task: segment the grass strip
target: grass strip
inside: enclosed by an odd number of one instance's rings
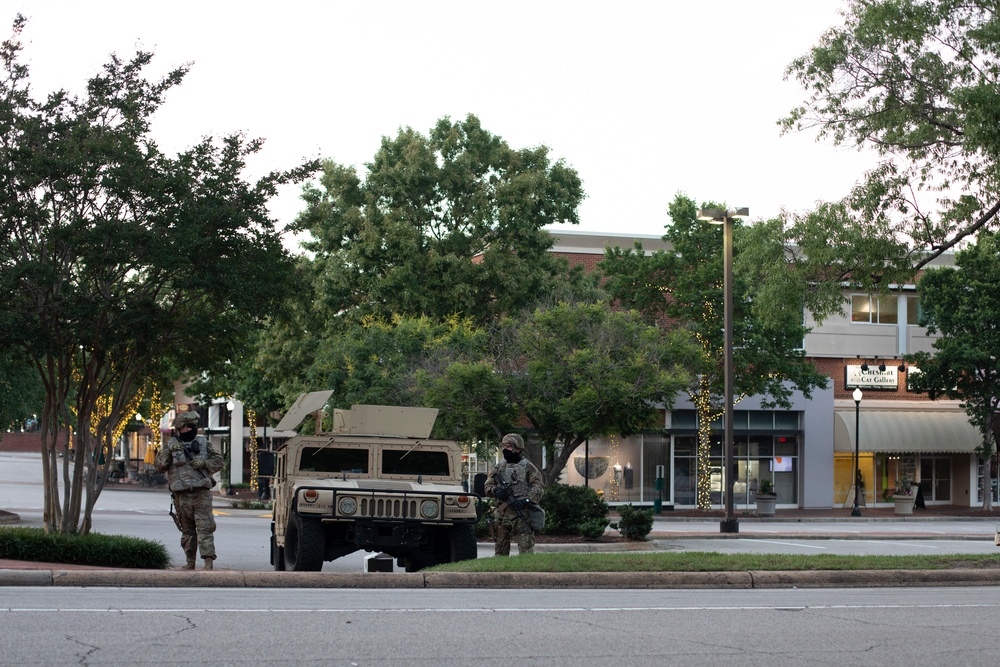
[[[495,557],[470,560],[436,566],[428,571],[449,572],[630,572],[639,571],[662,572],[769,571],[856,570],[919,570],[1000,568],[1000,554],[910,555],[891,556],[818,554],[814,555],[767,554],[725,554],[714,552],[644,552],[640,553],[550,553],[526,554],[513,557]]]

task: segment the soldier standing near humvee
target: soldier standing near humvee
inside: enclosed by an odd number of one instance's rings
[[[182,532],[181,545],[186,557],[186,562],[182,569],[190,570],[195,568],[196,557],[199,550],[204,561],[204,569],[212,570],[216,554],[214,544],[215,523],[212,506],[212,488],[216,485],[212,475],[222,469],[223,458],[205,437],[197,435],[197,426],[201,417],[196,411],[180,412],[172,423],[176,433],[158,453],[155,460],[157,470],[166,473],[169,488],[176,508],[178,525]]]
[[[516,538],[520,553],[532,553],[535,542],[535,536],[527,521],[525,512],[529,503],[537,504],[543,495],[544,485],[541,474],[536,466],[523,456],[524,444],[522,437],[514,432],[503,436],[501,443],[504,460],[496,464],[489,474],[484,487],[487,496],[493,497],[498,501],[494,512],[495,542],[495,556],[509,556],[512,533]]]

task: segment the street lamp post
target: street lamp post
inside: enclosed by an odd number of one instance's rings
[[[748,208],[744,207],[734,210],[712,209],[703,209],[698,211],[698,219],[723,226],[724,246],[724,409],[724,441],[725,515],[720,524],[720,533],[739,533],[739,523],[734,511],[734,491],[735,475],[732,468],[735,459],[733,429],[733,397],[734,393],[733,380],[733,253],[732,230],[734,219],[748,217],[749,213]]]
[[[853,508],[850,516],[858,517],[862,515],[859,508],[859,494],[860,490],[859,479],[859,426],[860,404],[862,397],[862,392],[859,388],[855,388],[853,395],[853,399],[856,405],[856,423],[855,444],[854,473],[855,483]]]

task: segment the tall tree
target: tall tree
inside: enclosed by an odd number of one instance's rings
[[[665,332],[680,329],[691,331],[701,347],[693,378],[684,388],[697,409],[699,428],[698,453],[698,507],[710,508],[710,424],[724,414],[725,355],[722,227],[698,221],[695,201],[679,193],[668,207],[671,220],[663,237],[670,249],[647,254],[638,243],[633,249],[609,248],[599,267],[607,278],[606,288],[624,308],[633,308],[644,314],[649,322],[658,322]],[[753,283],[744,272],[734,270],[733,296],[734,398],[736,402],[747,396],[765,396],[764,405],[788,406],[796,388],[809,398],[812,388],[825,387],[828,380],[805,358],[802,343],[806,330],[803,324],[801,302],[783,301],[781,306],[773,306],[763,318],[750,297]],[[737,257],[746,228],[736,221],[733,229]],[[726,208],[708,204],[702,208]]]
[[[1000,374],[996,368],[1000,356],[1000,240],[995,233],[981,232],[976,244],[956,253],[956,268],[946,267],[929,269],[919,278],[918,289],[923,314],[921,323],[926,326],[929,334],[941,334],[933,343],[934,354],[922,352],[910,355],[906,358],[920,373],[912,372],[907,378],[915,390],[927,392],[931,398],[944,397],[961,401],[971,423],[980,429],[983,441],[978,450],[988,472],[996,450],[996,433],[1000,399]],[[982,489],[984,511],[992,508],[991,488]]]
[[[142,76],[153,54],[141,51],[128,61],[112,56],[101,73],[91,78],[82,97],[60,89],[37,101],[28,85],[28,68],[19,61],[24,18],[16,18],[13,36],[0,46],[3,70],[0,80],[0,248],[0,348],[19,347],[35,367],[47,390],[41,421],[45,527],[51,531],[88,532],[97,495],[95,469],[122,423],[133,416],[139,388],[151,377],[157,377],[169,366],[192,369],[211,368],[245,344],[248,326],[258,315],[278,309],[289,288],[292,265],[265,207],[278,184],[304,178],[316,165],[270,174],[252,184],[242,177],[246,159],[262,145],[234,134],[217,143],[208,137],[174,157],[162,153],[150,136],[150,120],[171,88],[181,83],[188,68],[177,68],[155,83]],[[73,451],[57,438],[63,424],[76,425]],[[60,447],[64,453],[61,478],[56,454]]]
[[[279,377],[282,392],[288,399],[305,389],[302,378],[328,340],[370,317],[389,322],[395,317],[428,317],[440,323],[454,315],[480,326],[502,315],[532,307],[538,296],[571,286],[579,289],[590,280],[581,269],[570,270],[566,261],[549,252],[554,240],[545,225],[578,222],[577,208],[584,195],[578,174],[561,160],[551,161],[547,147],[515,149],[482,127],[475,115],[460,121],[441,118],[426,136],[410,128],[401,129],[395,137],[386,137],[362,176],[353,168],[326,162],[318,183],[305,188],[305,208],[296,220],[296,229],[308,235],[300,272],[312,288],[301,292],[288,319],[274,320],[257,363]]]
[[[785,75],[798,80],[809,93],[808,99],[780,122],[785,131],[812,128],[835,143],[874,149],[884,160],[871,170],[839,206],[818,209],[814,214],[789,224],[784,237],[788,244],[802,247],[805,259],[820,253],[818,227],[847,240],[853,248],[870,249],[869,261],[852,275],[852,282],[863,283],[867,273],[879,274],[905,266],[912,273],[981,228],[996,228],[1000,201],[1000,43],[996,3],[960,0],[850,0],[843,11],[843,25],[829,29],[811,50],[790,64]],[[813,260],[816,271],[821,261]]]
[[[298,229],[310,232],[313,240],[304,246],[315,255],[321,294],[329,311],[390,318],[394,315],[442,317],[457,314],[481,323],[500,313],[516,312],[530,303],[552,277],[563,274],[566,268],[548,251],[553,242],[544,225],[578,222],[577,208],[584,194],[577,173],[561,161],[551,163],[545,146],[516,150],[481,127],[479,120],[470,114],[463,122],[442,118],[426,137],[407,127],[394,138],[385,137],[362,182],[354,169],[327,162],[318,187],[309,187],[304,196],[307,206],[297,221]]]

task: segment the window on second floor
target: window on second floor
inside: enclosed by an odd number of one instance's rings
[[[898,301],[895,295],[883,297],[874,297],[869,295],[851,294],[852,311],[851,309],[851,322],[882,324],[897,324],[899,320],[898,315]]]
[[[907,320],[907,324],[915,326],[919,324],[919,320],[922,313],[922,309],[920,305],[920,301],[918,296],[906,296]]]

